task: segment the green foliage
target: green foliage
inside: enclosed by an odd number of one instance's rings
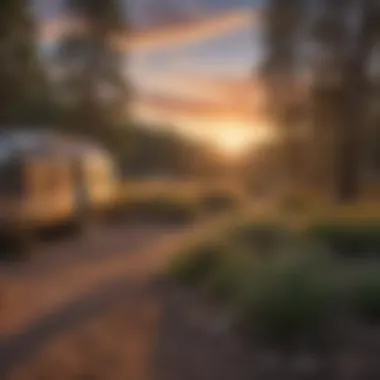
[[[268,107],[267,111],[273,121],[279,137],[278,150],[276,154],[278,161],[277,167],[283,171],[282,176],[286,173],[289,181],[297,181],[301,173],[301,156],[302,146],[292,131],[302,128],[303,114],[306,107],[305,101],[300,96],[297,75],[298,68],[302,60],[301,46],[305,43],[305,30],[304,23],[308,17],[308,3],[304,0],[289,0],[284,8],[284,2],[280,0],[268,0],[266,4],[266,10],[263,14],[263,37],[265,45],[262,69],[262,76],[266,83],[268,100]]]
[[[281,344],[288,344],[295,343],[298,339],[307,337],[314,338],[321,330],[330,314],[334,298],[334,293],[329,277],[331,268],[323,255],[320,257],[311,255],[306,251],[273,259],[257,265],[252,271],[245,287],[241,303],[240,317],[250,332],[270,343]]]
[[[274,253],[278,247],[282,245],[288,236],[288,232],[282,227],[280,223],[275,221],[254,220],[234,227],[230,231],[230,238],[234,243],[237,246],[250,251],[252,255],[257,256],[265,257]]]
[[[210,193],[210,184],[195,180],[183,180],[164,179],[158,180],[124,181],[121,185],[117,196],[115,202],[112,206],[110,212],[116,216],[127,218],[139,219],[172,223],[192,222],[201,217],[209,217],[216,212],[216,208],[210,209],[205,206],[204,200]],[[231,203],[234,196],[237,198],[236,205],[241,201],[241,195],[237,192],[232,192],[220,185],[215,187],[212,194],[228,194],[228,199]],[[219,211],[226,211],[225,207],[221,207]]]
[[[252,221],[221,231],[210,240],[206,240],[174,258],[170,266],[170,274],[181,282],[205,289],[209,295],[234,311],[237,319],[249,334],[267,344],[288,347],[304,339],[311,343],[317,343],[325,336],[327,327],[340,315],[356,315],[367,323],[380,323],[380,266],[376,260],[355,261],[353,266],[351,260],[335,260],[323,241],[316,239],[316,234],[310,234],[310,229],[293,230],[282,226],[279,221]],[[349,230],[344,229],[344,253],[348,245],[346,238],[351,236],[360,237],[361,244],[367,244],[372,249],[374,245],[373,238],[379,234],[351,226]],[[341,244],[340,233],[337,242]],[[223,242],[218,244],[213,241]],[[335,240],[335,228],[333,234]]]
[[[57,98],[65,105],[68,116],[66,122],[78,133],[94,137],[102,141],[118,134],[117,129],[126,116],[125,110],[128,92],[123,72],[124,68],[124,54],[114,41],[124,29],[123,9],[121,1],[117,0],[102,1],[98,0],[66,0],[65,4],[68,12],[72,17],[82,19],[87,27],[86,33],[77,33],[74,27],[61,39],[56,59],[56,63],[61,70],[60,80],[56,87]]]
[[[215,159],[212,149],[198,141],[194,141],[182,135],[171,130],[170,126],[164,125],[155,128],[151,128],[145,124],[141,125],[130,125],[126,126],[129,136],[129,149],[125,152],[121,165],[126,176],[130,177],[153,176],[164,178],[189,178],[198,179],[203,177],[209,179],[217,175],[223,167],[223,164]]]
[[[231,306],[235,306],[244,285],[244,280],[251,269],[252,263],[253,265],[251,258],[237,252],[231,253],[228,248],[224,251],[224,255],[220,259],[216,268],[210,275],[205,286],[206,290],[215,298],[219,301],[229,303]]]
[[[43,121],[46,110],[48,95],[47,84],[42,65],[37,52],[36,33],[36,24],[27,0],[3,0],[0,5],[0,44],[1,48],[0,71],[0,126],[8,126],[22,124],[32,124]]]
[[[209,242],[201,242],[191,247],[183,252],[178,253],[170,263],[169,268],[169,275],[173,278],[181,283],[191,285],[199,285],[208,279],[216,270],[219,266],[223,250],[220,244]]]
[[[333,267],[330,257],[309,241],[303,240],[295,235],[292,239],[280,229],[278,224],[252,222],[238,229],[233,228],[223,237],[224,249],[215,251],[215,246],[204,244],[191,249],[186,255],[179,255],[171,265],[170,273],[185,283],[203,287],[216,299],[225,303],[237,311],[237,317],[246,329],[251,333],[269,343],[280,344],[291,344],[304,337],[314,338],[328,319],[336,294],[332,279]],[[260,260],[256,259],[257,255],[250,252],[264,248],[271,253]],[[248,248],[237,244],[241,238],[250,238]]]
[[[372,256],[380,257],[380,221],[367,221],[331,220],[327,220],[313,223],[308,227],[307,232],[310,236],[324,244],[341,257],[347,257],[360,258]]]
[[[378,101],[377,89],[379,81],[378,73],[368,77],[367,73],[373,59],[373,47],[379,42],[379,31],[380,7],[377,1],[342,1],[322,0],[318,1],[292,0],[286,2],[286,8],[283,0],[268,0],[263,15],[264,60],[262,70],[268,93],[268,113],[277,128],[280,144],[278,151],[279,165],[283,170],[282,175],[288,183],[297,184],[307,182],[313,186],[333,194],[335,199],[341,202],[348,203],[359,198],[362,177],[361,170],[368,174],[368,169],[376,160],[376,136],[374,132],[377,116],[373,111]],[[309,87],[299,74],[301,69],[308,73]],[[309,58],[305,61],[304,46],[311,47]],[[355,29],[351,21],[352,14],[358,15]]]
[[[347,285],[349,305],[354,313],[355,313],[366,321],[372,323],[380,323],[380,265],[377,263],[373,265],[368,265],[362,270],[359,269],[351,279],[350,277],[350,281]]]

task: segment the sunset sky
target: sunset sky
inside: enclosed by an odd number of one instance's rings
[[[212,140],[228,149],[239,149],[253,140],[259,140],[266,136],[265,126],[259,109],[263,98],[260,84],[253,78],[254,69],[260,61],[260,1],[248,0],[129,0],[129,13],[134,29],[132,36],[121,42],[121,46],[129,53],[125,71],[133,85],[135,93],[132,109],[135,116],[140,120],[157,124],[165,124],[189,134]],[[41,32],[43,39],[50,42],[61,32],[64,14],[59,0],[35,0],[36,10],[43,26]]]

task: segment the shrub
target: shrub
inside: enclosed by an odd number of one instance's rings
[[[181,283],[189,285],[199,285],[207,279],[211,277],[216,270],[220,262],[223,250],[220,244],[208,242],[203,244],[203,242],[195,245],[180,253],[176,254],[169,264],[169,275],[173,278]]]
[[[290,344],[305,336],[314,337],[320,332],[329,314],[334,294],[327,276],[323,281],[322,276],[326,276],[327,261],[312,255],[308,256],[307,252],[302,252],[301,255],[292,255],[286,258],[269,260],[256,267],[252,272],[244,291],[240,306],[240,317],[250,332],[268,343],[279,344]]]
[[[240,295],[244,279],[249,269],[253,263],[246,255],[236,253],[233,255],[228,252],[221,257],[215,270],[211,275],[206,285],[206,289],[210,292],[211,295],[219,301],[230,303],[235,301]]]
[[[341,257],[352,257],[356,258],[372,256],[380,256],[380,222],[370,222],[362,221],[351,222],[348,220],[333,220],[327,221],[317,222],[308,227],[308,235],[319,241]]]
[[[238,246],[249,249],[253,253],[264,257],[276,251],[278,247],[284,244],[289,237],[288,231],[281,227],[279,223],[271,221],[250,221],[242,225],[233,228],[230,232],[231,240]]]
[[[374,265],[368,266],[362,270],[357,270],[355,275],[348,284],[349,295],[348,295],[351,308],[354,313],[365,320],[366,322],[375,323],[380,323],[380,267],[379,263]]]

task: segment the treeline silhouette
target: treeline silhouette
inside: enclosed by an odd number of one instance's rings
[[[375,0],[352,1],[348,0],[290,0],[285,2],[281,0],[268,0],[264,15],[264,34],[265,57],[261,73],[269,90],[268,112],[277,128],[281,142],[278,150],[282,169],[290,183],[306,185],[331,194],[336,200],[345,202],[358,199],[363,188],[379,181],[380,133],[380,99],[379,94],[380,72],[380,2]]]
[[[65,0],[62,16],[74,21],[71,27],[55,41],[52,46],[47,47],[39,39],[39,24],[29,0],[3,0],[0,5],[0,128],[50,128],[81,136],[87,136],[100,141],[110,149],[118,160],[125,175],[205,176],[221,171],[218,159],[208,147],[169,131],[167,127],[161,128],[141,128],[131,121],[129,109],[130,99],[133,95],[133,89],[125,73],[128,62],[127,53],[118,47],[117,38],[128,33],[129,27],[124,6],[120,0]]]

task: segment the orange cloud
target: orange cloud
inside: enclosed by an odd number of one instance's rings
[[[256,120],[262,118],[263,113],[261,107],[254,107],[252,101],[241,102],[215,101],[208,101],[192,99],[184,99],[153,95],[145,95],[134,100],[132,107],[133,112],[137,118],[145,120],[174,124],[180,124],[184,121],[195,121],[197,120],[217,122],[231,122],[241,124],[251,124]],[[251,97],[247,96],[248,100]]]
[[[265,89],[261,81],[257,78],[242,77],[238,78],[224,77],[216,78],[193,76],[166,74],[168,75],[156,75],[153,79],[159,83],[161,81],[164,85],[156,91],[144,89],[141,91],[151,95],[143,99],[152,99],[152,94],[155,94],[154,99],[159,102],[163,99],[167,100],[171,98],[171,102],[182,104],[187,102],[189,104],[203,104],[224,109],[232,109],[244,112],[247,110],[258,109],[262,107],[265,100]]]
[[[263,113],[260,109],[253,107],[247,103],[238,107],[234,104],[230,104],[223,102],[207,102],[194,100],[163,97],[157,96],[146,96],[136,99],[132,106],[133,115],[136,119],[159,127],[164,126],[170,126],[179,132],[197,139],[211,143],[221,148],[226,152],[237,153],[242,151],[255,143],[258,144],[272,138],[272,130]]]
[[[219,123],[223,124],[228,123],[238,125],[252,126],[253,124],[262,123],[267,117],[267,97],[265,84],[258,78],[243,78],[239,79],[223,78],[219,79],[193,78],[189,77],[177,82],[178,88],[188,88],[186,96],[181,96],[179,92],[149,93],[137,94],[133,102],[132,110],[137,118],[155,123],[160,122],[179,125],[188,124],[197,125],[197,121],[204,126],[204,122]],[[308,87],[301,78],[295,92],[292,96],[295,101],[302,101],[308,93]],[[196,96],[203,91],[207,90],[207,97]]]

